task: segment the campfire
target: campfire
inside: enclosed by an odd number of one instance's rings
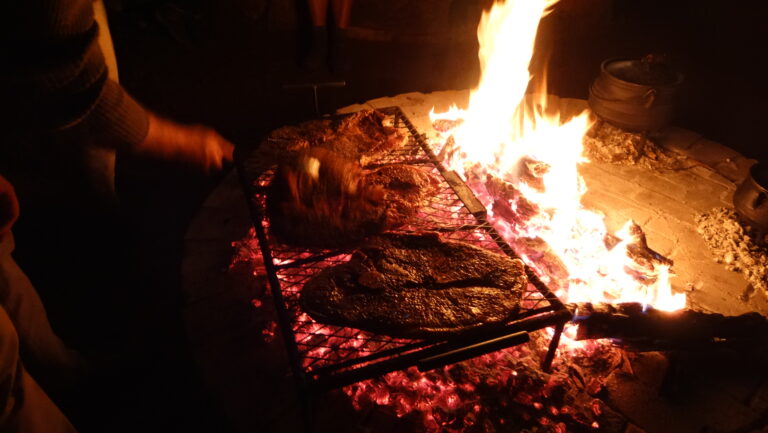
[[[594,120],[589,113],[562,109],[558,99],[547,96],[542,71],[529,71],[539,21],[557,2],[541,0],[507,0],[483,14],[478,30],[482,76],[464,109],[455,106],[445,113],[429,113],[436,134],[428,143],[397,107],[384,111],[394,126],[410,133],[408,146],[376,164],[404,163],[416,165],[445,179],[443,187],[402,231],[436,230],[446,237],[524,259],[529,279],[519,318],[502,331],[431,341],[400,338],[316,322],[302,308],[298,294],[312,275],[350,260],[350,251],[317,251],[272,244],[267,236],[270,224],[263,211],[268,186],[275,176],[274,166],[246,166],[242,168],[252,202],[256,229],[250,238],[238,243],[241,259],[257,261],[256,273],[268,279],[273,290],[270,303],[266,294],[253,305],[262,310],[273,304],[292,361],[295,376],[316,392],[340,387],[356,410],[379,408],[396,417],[411,420],[416,431],[503,431],[510,426],[562,433],[568,431],[612,431],[619,429],[611,410],[601,399],[606,376],[628,365],[627,354],[607,339],[616,337],[645,350],[664,348],[655,344],[705,343],[714,338],[729,338],[755,326],[765,329],[765,322],[757,316],[742,317],[732,322],[721,316],[669,313],[686,308],[686,295],[673,290],[673,262],[652,249],[641,226],[630,220],[618,232],[610,233],[601,213],[581,205],[586,186],[579,174],[579,165],[588,162],[582,146]],[[255,162],[280,152],[265,146]],[[277,327],[270,325],[264,337],[273,338]],[[572,318],[578,326],[567,327],[561,341],[564,324]],[[681,332],[666,335],[663,330],[676,328]],[[533,81],[536,92],[527,93]]]
[[[580,202],[586,188],[578,173],[578,165],[587,161],[582,155],[583,139],[592,124],[588,113],[577,113],[568,119],[549,104],[544,86],[539,87],[537,96],[525,95],[532,77],[529,69],[538,23],[555,2],[544,1],[498,3],[482,17],[478,32],[482,78],[477,88],[471,91],[468,107],[464,110],[454,107],[445,113],[429,113],[441,138],[432,144],[447,166],[459,173],[488,211],[488,220],[550,287],[557,287],[556,294],[570,302],[636,302],[662,310],[675,310],[685,307],[685,295],[671,292],[671,262],[656,254],[647,245],[641,228],[629,220],[619,233],[608,233],[601,214],[584,208]],[[606,407],[595,397],[601,390],[600,379],[621,361],[604,343],[578,344],[571,341],[560,346],[562,361],[578,364],[591,357],[614,360],[593,369],[591,378],[575,385],[567,370],[545,377],[535,370],[535,351],[525,347],[495,353],[424,375],[412,370],[390,374],[382,380],[370,381],[344,388],[357,408],[367,404],[392,405],[398,417],[417,411],[422,414],[426,430],[439,431],[443,429],[475,431],[502,427],[505,422],[515,425],[537,425],[550,431],[597,430]],[[484,405],[486,399],[498,399],[500,405],[509,407],[507,415],[493,419],[493,410]]]
[[[453,120],[455,126],[444,131],[447,138],[440,153],[446,156],[446,164],[462,174],[477,196],[492,213],[489,218],[506,239],[547,282],[559,288],[557,294],[571,302],[640,302],[666,311],[685,307],[685,294],[672,294],[670,263],[664,260],[646,260],[631,252],[646,248],[641,228],[629,221],[619,233],[607,233],[601,214],[582,207],[581,197],[587,190],[576,168],[586,160],[583,156],[583,138],[591,126],[588,112],[576,113],[572,118],[563,118],[557,107],[549,106],[545,89],[540,86],[538,96],[526,97],[526,91],[532,78],[528,65],[532,56],[537,24],[555,2],[535,1],[498,4],[483,16],[478,31],[482,77],[478,87],[471,92],[468,109],[454,108],[446,113],[432,113],[433,120]]]

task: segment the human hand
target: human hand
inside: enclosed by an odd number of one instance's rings
[[[198,167],[205,172],[221,169],[224,161],[232,161],[234,146],[211,128],[201,125],[182,125],[149,112],[149,128],[146,139],[135,147],[136,154],[143,154],[164,159],[184,161]]]
[[[4,177],[0,176],[0,236],[9,231],[11,227],[19,216],[19,204],[13,187]]]

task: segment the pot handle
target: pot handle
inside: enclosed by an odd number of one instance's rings
[[[656,95],[656,89],[652,88],[651,88],[644,94],[642,98],[644,107],[647,109],[651,107],[655,101]]]
[[[768,197],[764,192],[760,192],[749,202],[749,206],[751,210],[755,210],[759,207],[764,204],[764,203]]]

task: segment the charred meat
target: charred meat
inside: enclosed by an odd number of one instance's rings
[[[414,234],[400,234],[388,233],[373,238],[354,253],[348,262],[323,270],[304,285],[301,294],[301,303],[306,312],[318,322],[334,325],[354,327],[373,332],[397,337],[422,338],[450,335],[483,326],[506,323],[516,315],[527,280],[523,262],[463,242],[440,239],[436,233]]]
[[[364,181],[369,188],[379,188],[383,193],[385,208],[386,228],[395,228],[404,224],[417,213],[420,208],[426,204],[428,200],[440,191],[440,181],[436,176],[415,166],[396,164],[382,167],[366,174]]]
[[[356,246],[367,237],[405,224],[431,196],[438,191],[439,180],[433,175],[413,166],[399,165],[385,166],[365,174],[357,163],[339,157],[334,153],[321,148],[316,148],[300,152],[297,157],[280,164],[267,195],[267,209],[271,225],[270,233],[274,235],[276,240],[289,245],[322,248],[332,248]]]
[[[283,155],[273,155],[279,160],[287,153],[300,152],[312,148],[322,148],[330,151],[345,159],[358,162],[363,165],[383,154],[399,147],[405,143],[407,137],[396,128],[386,123],[387,117],[382,113],[376,110],[363,110],[353,114],[335,119],[321,119],[304,122],[298,125],[282,127],[270,133],[266,141],[279,144],[275,147],[282,151]]]
[[[384,192],[380,186],[366,184],[359,164],[337,157],[334,153],[317,147],[301,153],[295,158],[280,164],[267,194],[267,210],[270,221],[270,233],[279,242],[296,246],[324,248],[335,248],[357,244],[367,236],[382,232],[386,226],[386,208],[383,201]]]

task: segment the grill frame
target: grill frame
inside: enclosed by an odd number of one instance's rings
[[[342,262],[352,251],[291,248],[270,242],[268,234],[269,223],[265,210],[266,188],[274,172],[275,165],[268,155],[274,155],[281,144],[266,139],[260,147],[242,158],[236,158],[236,165],[248,203],[271,289],[281,333],[291,361],[291,367],[300,387],[309,391],[322,392],[420,364],[423,359],[437,357],[447,352],[455,352],[515,333],[528,333],[548,327],[556,328],[541,367],[549,371],[564,326],[572,317],[571,312],[527,265],[526,272],[529,280],[518,317],[502,326],[483,328],[448,338],[425,340],[394,338],[351,328],[318,324],[299,310],[298,296],[304,281],[323,268]],[[483,206],[454,172],[446,170],[428,144],[398,106],[377,109],[392,118],[392,123],[408,135],[408,144],[381,157],[373,165],[404,163],[428,168],[441,179],[442,190],[419,213],[419,218],[395,232],[439,231],[444,238],[462,240],[514,257],[519,257],[487,219]],[[364,355],[360,355],[362,346],[377,347]],[[339,347],[348,342],[351,348]],[[335,357],[323,356],[330,353]]]

